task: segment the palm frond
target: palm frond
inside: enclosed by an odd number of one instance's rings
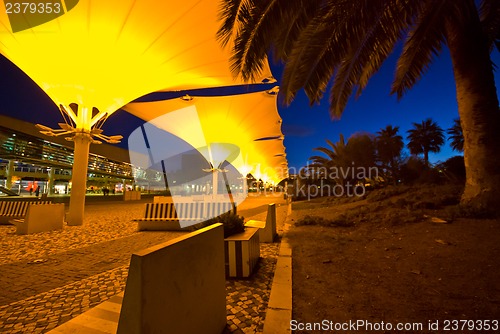
[[[231,69],[234,74],[241,75],[242,79],[246,81],[254,79],[255,74],[261,71],[267,58],[267,53],[275,39],[281,30],[280,26],[276,24],[284,17],[289,17],[293,16],[294,11],[301,8],[302,2],[307,0],[293,1],[289,2],[285,0],[272,0],[268,1],[262,0],[256,0],[247,22],[237,37],[236,37],[233,56],[231,60]]]
[[[282,85],[283,98],[287,104],[292,101],[296,93],[300,88],[304,87],[307,96],[312,104],[320,100],[325,89],[334,71],[335,64],[339,62],[341,57],[341,52],[331,54],[333,49],[330,43],[333,39],[335,32],[329,26],[324,24],[324,22],[333,19],[328,17],[327,13],[320,11],[309,23],[303,30],[295,44],[292,52],[284,69]],[[308,86],[314,84],[314,89]]]
[[[401,136],[397,135],[397,134],[399,130],[399,126],[397,126],[393,127],[392,125],[388,125],[375,133],[379,136],[377,137],[389,138],[393,138],[398,137],[402,138]]]
[[[335,0],[330,0],[322,7],[317,10],[316,14],[310,21],[308,25],[304,28],[295,45],[289,61],[285,67],[282,84],[285,101],[290,103],[298,90],[303,87],[311,103],[319,102],[327,86],[337,67],[345,56],[350,44],[349,34],[351,30],[349,24],[353,17],[345,13],[351,13],[365,2],[361,1],[352,2]]]
[[[323,147],[318,147],[313,149],[314,151],[318,151],[323,153],[331,160],[335,159],[337,155],[335,152],[327,148]],[[317,157],[319,157],[318,155]]]
[[[365,53],[371,56],[362,65],[362,70],[358,80],[359,89],[356,93],[356,97],[359,97],[362,91],[367,85],[369,80],[380,68],[382,64],[392,52],[397,42],[402,39],[408,28],[412,24],[414,17],[414,10],[410,5],[411,1],[407,0],[394,0],[386,2],[384,11],[379,21],[374,28],[371,39],[367,41]]]
[[[335,73],[333,85],[330,92],[330,114],[332,118],[339,118],[354,90],[356,90],[356,97],[358,97],[366,86],[370,77],[379,70],[382,64],[390,54],[398,41],[411,23],[414,15],[413,11],[415,0],[391,0],[377,1],[373,0],[365,3],[359,1],[346,24],[352,31],[342,34],[342,39],[348,40],[349,44],[345,48],[337,72]]]
[[[326,139],[326,141],[331,148],[332,146],[332,149],[335,149],[337,145],[337,144],[328,139]],[[340,143],[344,144],[344,139],[343,134],[340,134]]]
[[[450,145],[454,151],[463,152],[464,142],[463,132],[459,117],[458,119],[454,119],[454,123],[452,127],[447,130],[447,134],[449,135],[448,140],[452,140],[451,141]]]
[[[238,35],[239,30],[247,21],[249,19],[250,11],[253,1],[249,0],[221,0],[218,16],[220,21],[222,21],[222,25],[217,32],[216,36],[222,46],[226,46],[231,39],[232,36]]]
[[[491,52],[495,46],[500,52],[500,1],[496,0],[482,0],[479,6],[479,13],[482,26],[485,34],[488,40],[488,44]]]
[[[320,156],[312,156],[308,158],[314,163],[309,165],[315,167],[312,165],[320,165],[328,163],[330,160],[330,159]]]
[[[286,19],[287,25],[280,30],[275,39],[273,47],[273,60],[276,62],[282,61],[287,62],[297,40],[304,29],[318,10],[319,6],[319,3],[315,1],[306,1],[302,3],[305,6],[294,12],[288,12],[291,16]]]
[[[330,113],[333,118],[339,118],[352,94],[355,89],[358,97],[367,84],[369,79],[379,68],[392,51],[395,45],[402,35],[411,20],[413,13],[407,5],[408,0],[396,0],[374,1],[366,2],[367,7],[358,7],[358,12],[354,11],[352,21],[348,23],[353,29],[346,38],[351,40],[348,51],[340,65],[339,69],[335,76],[331,92],[331,106]]]
[[[406,91],[412,87],[428,69],[432,61],[434,56],[439,54],[445,41],[445,23],[449,7],[447,1],[434,1],[430,0],[423,3],[415,24],[412,28],[405,42],[402,53],[397,63],[395,78],[391,90],[391,94],[397,93],[398,99],[402,97]]]

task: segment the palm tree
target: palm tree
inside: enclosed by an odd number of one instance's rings
[[[373,134],[365,132],[358,132],[349,137],[347,144],[347,153],[348,159],[351,164],[351,167],[356,167],[356,170],[361,171],[369,171],[370,168],[376,168],[376,158],[375,137]],[[357,179],[361,179],[358,176]]]
[[[423,153],[424,155],[424,161],[427,166],[429,165],[428,154],[432,152],[436,153],[440,151],[440,147],[444,144],[444,138],[443,129],[435,122],[433,122],[430,118],[420,123],[413,123],[414,128],[407,131],[409,135],[407,138],[409,141],[407,145],[411,154],[417,155]]]
[[[397,163],[401,156],[401,152],[404,146],[403,140],[402,136],[398,135],[399,128],[398,126],[394,127],[392,125],[388,125],[377,132],[376,142],[376,146],[379,160],[383,163],[381,164],[390,171],[392,179],[396,184],[397,174],[397,170],[398,168]]]
[[[497,166],[497,148],[500,141],[500,133],[497,129],[500,119],[499,106],[490,54],[495,46],[500,51],[500,0],[379,0],[361,1],[331,0],[327,1],[309,0],[222,0],[221,9],[222,26],[219,31],[221,44],[234,43],[232,71],[244,78],[251,78],[263,65],[269,51],[273,51],[274,58],[283,62],[285,66],[280,91],[285,102],[290,103],[299,89],[303,87],[311,103],[320,101],[329,83],[333,80],[330,92],[330,115],[335,118],[340,117],[353,91],[358,96],[394,49],[402,40],[403,50],[398,60],[392,90],[400,98],[419,80],[445,45],[449,48],[454,73],[459,113],[464,133],[464,155],[467,172],[466,184],[461,203],[468,206],[500,208],[500,197],[495,192],[500,186],[500,170]]]
[[[313,161],[310,167],[312,172],[316,173],[319,177],[328,179],[330,182],[333,178],[338,183],[344,186],[346,181],[359,181],[366,177],[372,176],[372,172],[371,168],[375,168],[375,149],[373,135],[365,133],[356,133],[346,141],[341,133],[340,140],[336,143],[326,139],[329,147],[318,147],[313,150],[321,152],[327,157],[321,156],[313,156],[309,159]]]
[[[322,178],[331,181],[332,177],[331,176],[332,168],[344,168],[348,167],[347,148],[347,143],[344,138],[343,134],[340,134],[340,140],[335,143],[327,139],[326,141],[329,147],[318,147],[313,150],[321,152],[327,157],[315,155],[309,158],[312,162],[310,166],[311,171],[316,174],[318,178]],[[339,173],[339,183],[343,186],[345,180],[341,177],[343,173]]]
[[[452,127],[447,130],[447,133],[449,136],[448,140],[451,140],[451,144],[452,149],[459,152],[463,152],[464,148],[464,138],[462,128],[460,123],[460,119],[456,118],[458,119],[454,119],[454,123]]]

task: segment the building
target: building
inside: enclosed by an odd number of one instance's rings
[[[18,194],[26,194],[40,185],[40,193],[57,194],[68,194],[71,190],[71,173],[73,162],[73,144],[61,137],[48,137],[39,133],[34,124],[0,114],[0,185]],[[87,192],[100,192],[103,187],[116,191],[122,191],[124,184],[129,188],[138,188],[144,191],[165,190],[161,174],[132,167],[130,163],[128,150],[113,145],[103,144],[100,145],[91,145],[89,160],[87,180]]]

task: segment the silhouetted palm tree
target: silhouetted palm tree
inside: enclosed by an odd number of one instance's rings
[[[446,131],[449,136],[447,140],[451,140],[451,144],[452,149],[459,152],[463,152],[464,144],[464,138],[462,128],[460,123],[460,119],[454,119],[454,125]]]
[[[393,181],[396,182],[397,176],[397,168],[398,170],[397,162],[401,156],[401,152],[404,146],[403,140],[402,136],[398,135],[399,128],[398,126],[394,127],[391,125],[389,125],[377,132],[376,142],[376,146],[379,160],[382,162],[383,167],[387,168],[390,171]]]
[[[449,49],[454,73],[459,113],[464,131],[464,157],[468,172],[462,203],[471,206],[500,208],[500,197],[496,193],[500,185],[500,170],[497,166],[497,148],[500,141],[498,100],[490,55],[495,44],[500,51],[500,0],[379,0],[361,1],[331,0],[327,1],[307,0],[221,0],[222,25],[218,35],[222,43],[234,42],[233,72],[248,79],[262,67],[269,51],[273,50],[274,57],[285,64],[280,93],[287,103],[291,102],[299,89],[303,88],[311,103],[319,102],[332,78],[333,82],[330,92],[330,113],[332,117],[340,117],[350,96],[354,92],[359,95],[397,45],[403,40],[403,50],[398,60],[392,90],[399,98],[418,81],[428,68],[435,55],[440,53],[445,44]]]
[[[407,145],[411,154],[417,155],[423,153],[424,157],[424,161],[426,165],[429,165],[428,154],[430,152],[436,153],[440,151],[440,147],[444,144],[444,138],[443,129],[429,118],[421,123],[413,123],[414,128],[407,131],[409,135],[407,138],[409,141]]]
[[[329,147],[318,147],[313,150],[321,152],[327,157],[314,155],[309,158],[312,162],[309,168],[320,178],[324,178],[330,180],[329,175],[333,167],[340,168],[344,168],[348,166],[347,147],[347,143],[344,138],[343,134],[340,134],[340,140],[334,144],[331,140],[326,140]],[[341,177],[338,182],[343,185],[344,181]]]
[[[341,133],[340,140],[334,144],[331,140],[327,140],[329,147],[318,147],[313,150],[321,152],[327,156],[313,156],[309,159],[313,161],[310,166],[311,170],[319,176],[331,180],[334,178],[337,183],[344,185],[346,181],[358,181],[363,180],[363,177],[376,177],[379,175],[373,175],[371,168],[375,168],[375,148],[373,135],[366,133],[358,133],[353,135],[346,141]]]

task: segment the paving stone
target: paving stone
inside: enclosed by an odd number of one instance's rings
[[[178,232],[136,232],[136,224],[131,223],[131,218],[142,216],[144,203],[106,203],[106,205],[86,205],[84,226],[66,226],[63,230],[20,236],[15,234],[15,227],[0,224],[0,292],[0,333],[44,333],[123,291],[126,281],[131,253],[157,244],[176,237],[182,234]],[[228,319],[226,333],[261,333],[279,248],[279,242],[271,244],[261,244],[261,257],[256,272],[248,279],[231,279],[226,281]],[[37,259],[46,260],[38,264],[32,264]]]

